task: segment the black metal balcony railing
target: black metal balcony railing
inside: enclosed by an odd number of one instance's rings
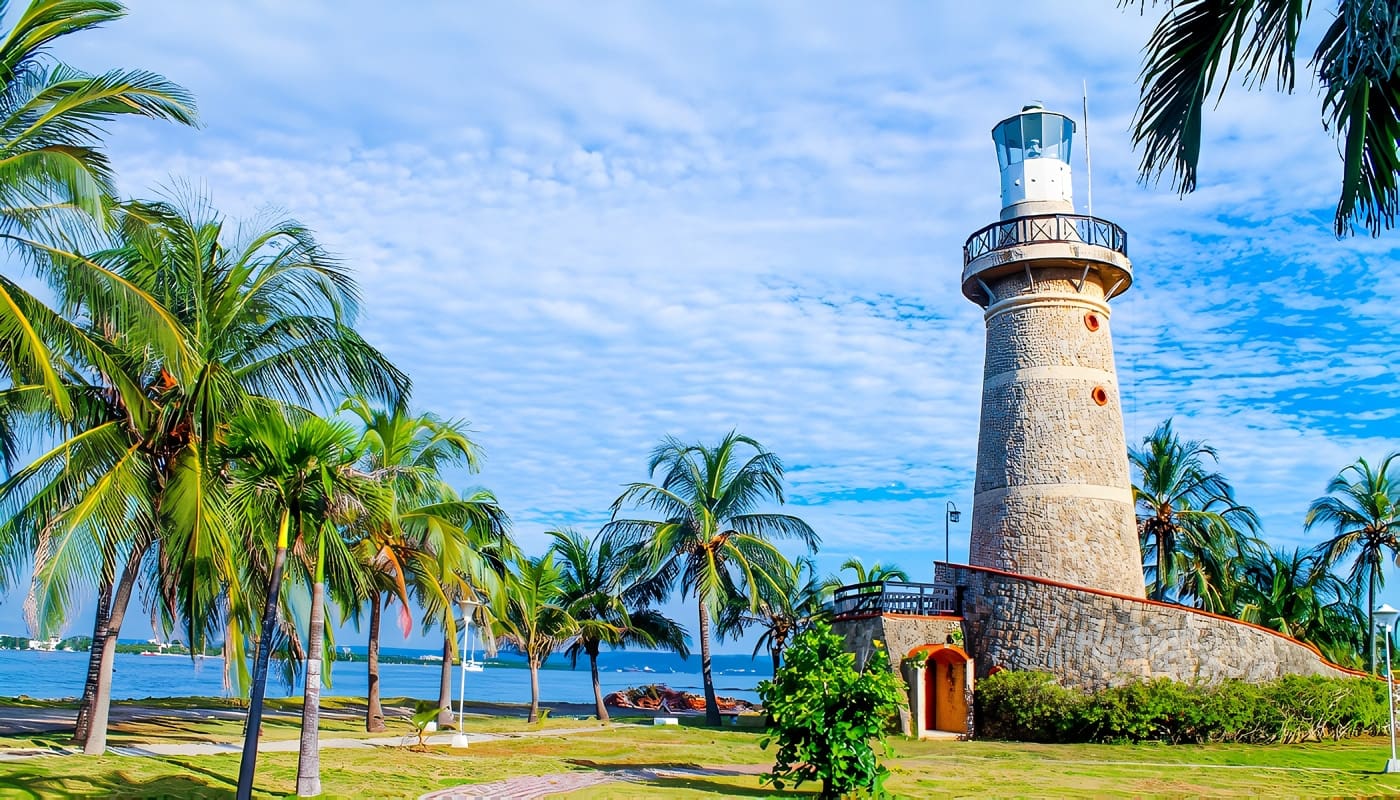
[[[897,613],[932,616],[959,615],[958,591],[955,586],[943,584],[913,583],[880,581],[843,586],[837,589],[833,599],[835,615],[858,613]]]
[[[1052,214],[1016,218],[986,226],[970,236],[964,247],[964,266],[987,253],[1032,243],[1047,242],[1080,242],[1107,248],[1127,256],[1127,234],[1121,227],[1109,221],[1089,216],[1066,214]]]

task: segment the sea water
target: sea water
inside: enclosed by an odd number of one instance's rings
[[[140,699],[149,697],[224,696],[223,661],[215,656],[192,660],[189,656],[118,654],[114,657],[113,699]],[[88,661],[88,653],[0,650],[0,697],[26,696],[45,699],[76,698],[82,693]],[[625,651],[601,653],[599,657],[600,681],[604,693],[652,683],[701,695],[702,691],[699,655],[684,659],[672,653]],[[529,703],[529,670],[520,656],[503,654],[485,661],[484,671],[466,673],[466,699],[486,702]],[[711,668],[718,694],[757,702],[756,684],[771,675],[771,663],[766,656],[755,659],[739,654],[714,655]],[[570,669],[568,658],[556,654],[548,660],[539,677],[541,699],[546,702],[592,703],[594,699],[587,659],[581,657],[577,669]],[[421,664],[380,664],[381,696],[437,700],[442,662],[423,659]],[[365,697],[367,693],[367,665],[362,661],[342,661],[333,663],[325,696]],[[290,688],[278,679],[276,664],[269,670],[268,695],[300,696],[300,683]],[[420,659],[437,655],[426,651],[383,647],[383,652]],[[457,698],[462,671],[454,666],[452,696]],[[362,656],[364,648],[353,648]]]

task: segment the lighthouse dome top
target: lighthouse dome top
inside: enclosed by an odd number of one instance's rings
[[[997,148],[999,165],[1002,169],[1027,159],[1050,158],[1069,163],[1072,140],[1076,127],[1075,121],[1062,114],[1045,110],[1039,102],[1026,105],[1021,112],[1000,122],[993,130],[992,135]]]
[[[1002,219],[1041,213],[1073,213],[1070,161],[1075,122],[1065,115],[1047,110],[1037,102],[1025,106],[1021,112],[998,123],[992,131],[1001,175]]]

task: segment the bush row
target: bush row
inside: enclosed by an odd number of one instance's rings
[[[1220,742],[1283,743],[1380,734],[1389,730],[1385,682],[1366,678],[1287,677],[1261,684],[1233,681],[1210,685],[1184,683],[1164,678],[1088,692],[1061,687],[1048,673],[1003,671],[977,682],[975,694],[977,734],[984,737],[1037,742],[1121,742],[1160,741],[1174,743]]]

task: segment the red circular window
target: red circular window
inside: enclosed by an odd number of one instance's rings
[[[1108,403],[1109,397],[1105,389],[1101,386],[1095,386],[1091,393],[1091,396],[1095,403],[1100,406],[1104,406]]]
[[[1101,326],[1101,321],[1098,315],[1093,312],[1089,312],[1084,315],[1084,323],[1087,329],[1092,332],[1098,331]]]

